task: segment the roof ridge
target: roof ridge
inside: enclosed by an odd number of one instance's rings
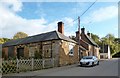
[[[48,32],[35,35],[26,37],[25,38],[17,39],[10,41],[7,42],[2,45],[7,46],[11,46],[15,45],[24,44],[36,42],[42,41],[55,40],[53,39],[57,40],[55,39],[59,40],[57,39],[61,40],[65,40],[70,42],[74,42],[75,44],[75,41],[64,35],[57,31],[50,31],[52,32]]]
[[[37,34],[35,35],[29,36],[27,37],[32,37],[37,36],[43,34],[52,33],[50,32],[55,32],[56,30],[52,31],[46,32],[44,33]]]
[[[65,40],[75,42],[77,42],[71,39],[65,35],[57,31],[56,31],[59,38]],[[61,37],[62,35],[63,36],[67,38],[67,39]],[[61,35],[61,36],[60,36],[60,35]]]
[[[91,38],[87,35],[85,33],[85,35],[92,44],[98,46],[96,42]]]
[[[82,39],[79,40],[81,40],[87,44],[89,44],[89,43]]]
[[[61,39],[59,35],[60,34],[62,34],[60,32],[56,31],[54,32],[56,32],[59,39]]]

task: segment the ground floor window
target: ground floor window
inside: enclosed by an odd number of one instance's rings
[[[47,44],[48,45],[43,45],[43,57],[46,58],[52,58],[52,50],[51,45]]]
[[[35,49],[35,47],[29,47],[29,57],[34,57]]]
[[[10,46],[12,47],[8,47],[8,58],[13,58],[14,56],[14,46]]]
[[[69,44],[69,55],[72,56],[74,55],[74,44]]]

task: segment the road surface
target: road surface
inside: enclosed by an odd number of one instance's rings
[[[8,76],[118,76],[118,59],[110,59],[112,60],[108,60],[100,61],[100,64],[96,66],[92,67],[80,67],[78,64],[69,66],[60,67],[48,69],[36,71],[28,72],[24,72],[17,74],[19,73],[13,74],[8,74]]]

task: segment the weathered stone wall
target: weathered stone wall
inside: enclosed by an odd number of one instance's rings
[[[59,51],[60,48],[61,40],[53,40],[52,43],[52,58],[55,58],[55,66],[59,66],[59,53],[60,49]]]
[[[27,44],[14,46],[15,48],[14,47],[15,51],[14,49],[14,55],[12,55],[17,57],[17,48],[21,48],[20,47],[24,48],[24,58],[30,58],[29,54],[29,50],[30,46],[35,47],[36,50],[40,52],[41,50],[42,52],[42,57],[43,55],[43,48],[41,48],[47,44],[50,44],[51,46],[47,48],[53,48],[51,49],[52,51],[52,57],[50,58],[55,58],[56,62],[56,64],[61,65],[61,66],[64,65],[71,64],[75,63],[79,61],[78,58],[79,60],[78,55],[78,45],[77,45],[74,43],[72,43],[73,44],[74,44],[73,50],[74,51],[73,55],[71,55],[69,54],[70,50],[69,49],[69,45],[71,42],[66,41],[62,40],[55,40],[51,41],[43,42],[33,43]],[[3,48],[3,52],[4,51],[6,56],[8,56],[8,47],[4,47],[6,48]]]
[[[73,49],[74,49],[74,54],[73,55],[69,55],[69,44],[72,42],[63,41],[62,39],[60,47],[59,51],[60,49],[59,58],[60,62],[58,63],[62,66],[63,65],[72,64],[78,62],[78,45],[74,44],[75,45]]]
[[[84,51],[83,52],[83,56],[88,56],[88,50]]]

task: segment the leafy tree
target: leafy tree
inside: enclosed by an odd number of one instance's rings
[[[0,38],[0,44],[2,44],[12,39],[4,38]]]
[[[99,36],[92,33],[91,34],[91,38],[99,45],[103,44],[101,43],[100,40]]]
[[[114,42],[115,40],[115,42],[120,44],[120,38],[115,38]]]
[[[12,39],[7,38],[3,38],[4,40],[4,42],[6,42]]]
[[[22,32],[17,32],[13,37],[13,39],[16,39],[28,37],[28,35],[26,33]]]
[[[3,44],[4,43],[4,39],[2,38],[0,38],[0,44]]]
[[[113,55],[118,52],[120,51],[119,48],[120,43],[119,45],[118,41],[117,43],[115,39],[117,38],[113,37],[115,36],[111,34],[107,34],[106,36],[102,38],[102,39],[104,43],[104,44],[108,44],[110,46],[111,54]]]

